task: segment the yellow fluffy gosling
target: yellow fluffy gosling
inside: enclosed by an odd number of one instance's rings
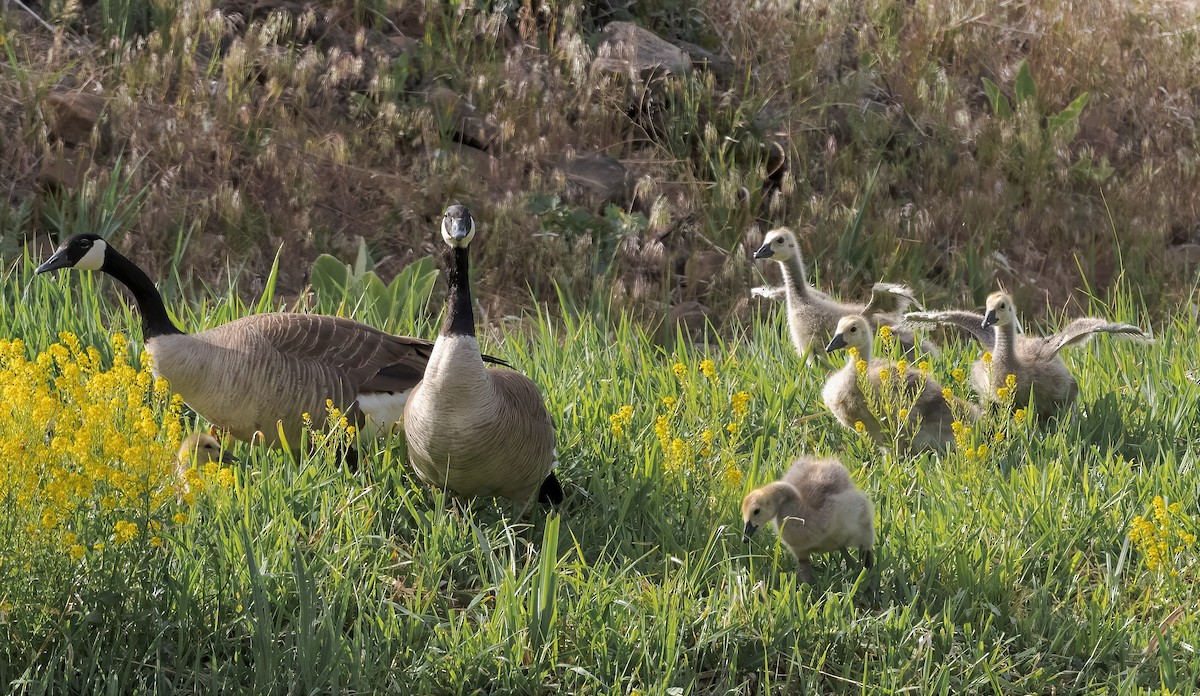
[[[812,582],[811,554],[840,550],[847,556],[846,547],[860,548],[860,558],[864,569],[873,566],[874,527],[872,506],[868,498],[853,483],[846,468],[837,459],[802,456],[794,461],[782,479],[752,491],[743,500],[744,539],[747,543],[758,528],[773,521],[780,538],[798,560],[797,576],[804,582]]]

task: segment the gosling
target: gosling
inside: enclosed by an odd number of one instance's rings
[[[187,436],[182,442],[176,456],[176,474],[186,493],[189,488],[186,472],[194,466],[199,467],[212,462],[219,462],[229,465],[238,462],[237,458],[224,448],[219,440],[212,433],[200,431]]]
[[[851,314],[859,314],[867,317],[874,327],[901,323],[900,315],[912,305],[920,306],[912,290],[906,286],[883,283],[873,285],[871,301],[867,304],[843,303],[818,290],[808,283],[795,235],[788,228],[778,228],[767,233],[763,243],[754,255],[754,259],[772,259],[779,263],[783,272],[784,284],[782,288],[753,288],[752,294],[772,299],[786,298],[788,323],[793,344],[805,363],[811,365],[814,359],[825,359],[825,347],[832,335],[840,317]],[[893,330],[900,345],[908,356],[916,355],[918,346],[925,353],[936,354],[937,348],[931,344],[917,342],[911,328],[896,326]]]
[[[882,371],[890,371],[889,380],[899,380],[894,392],[901,403],[889,405],[909,412],[903,416],[906,424],[895,443],[902,452],[929,450],[946,451],[954,440],[953,427],[956,415],[944,397],[941,385],[931,377],[917,370],[907,369],[902,373],[895,362],[872,357],[873,341],[869,322],[860,315],[850,315],[839,320],[836,332],[827,347],[828,352],[852,348],[844,366],[830,377],[822,392],[823,401],[842,425],[853,431],[860,422],[873,440],[882,447],[894,444],[884,432],[871,404],[882,401],[879,397],[866,395],[860,384],[858,361],[866,361],[863,377],[875,395],[881,394],[883,387]],[[964,417],[973,418],[976,410],[972,405],[956,397],[953,402]]]
[[[748,543],[757,529],[770,521],[774,522],[778,535],[798,561],[797,576],[802,582],[811,583],[813,578],[811,554],[839,551],[848,558],[847,547],[860,548],[860,559],[864,570],[873,567],[874,526],[872,506],[869,499],[853,483],[846,468],[837,459],[803,456],[794,461],[782,479],[752,491],[744,498],[742,505],[744,528],[743,540]]]
[[[990,363],[982,357],[972,365],[972,384],[985,402],[1000,402],[1002,388],[1011,393],[1014,408],[1031,408],[1039,419],[1050,416],[1071,405],[1078,396],[1078,385],[1059,353],[1063,348],[1087,344],[1096,334],[1106,333],[1148,344],[1154,339],[1141,328],[1130,324],[1110,322],[1102,318],[1088,317],[1075,319],[1057,333],[1043,338],[1020,334],[1016,311],[1011,296],[1003,292],[994,292],[987,298],[984,315],[963,311],[921,312],[905,314],[906,322],[944,324],[962,329],[978,340],[986,351],[991,351]],[[1013,383],[1006,379],[1013,374]]]

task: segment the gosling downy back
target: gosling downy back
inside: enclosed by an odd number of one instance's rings
[[[857,314],[866,316],[873,326],[893,325],[896,338],[906,353],[915,355],[918,345],[923,352],[936,354],[936,347],[927,343],[918,344],[911,330],[897,325],[900,321],[900,314],[910,306],[919,304],[912,290],[902,285],[879,283],[873,286],[871,301],[866,304],[843,303],[812,287],[807,281],[798,243],[794,234],[788,228],[778,228],[767,233],[763,243],[754,255],[754,259],[771,259],[780,263],[784,278],[783,295],[786,299],[789,328],[793,343],[802,357],[809,361],[813,358],[825,358],[825,348],[842,316]],[[758,288],[754,293],[766,297],[778,296],[778,292],[771,289]]]
[[[798,577],[808,583],[812,578],[811,555],[854,547],[859,549],[864,568],[872,567],[874,539],[873,510],[869,499],[854,485],[847,470],[837,459],[802,456],[794,461],[782,479],[752,491],[743,499],[742,512],[746,542],[763,524],[773,522],[781,539],[798,560]]]
[[[501,496],[514,501],[522,511],[535,496],[544,503],[560,503],[564,495],[553,470],[557,463],[555,427],[538,387],[527,376],[507,368],[485,369],[476,337],[470,288],[468,246],[475,236],[475,223],[468,209],[457,204],[447,209],[440,228],[446,246],[445,259],[449,289],[447,312],[442,331],[435,344],[423,379],[405,407],[405,426],[410,460],[418,476],[429,484],[467,496]]]
[[[96,234],[78,234],[68,239],[36,272],[43,273],[64,267],[108,273],[130,290],[140,310],[146,351],[151,356],[154,375],[164,377],[189,406],[212,424],[247,442],[259,432],[266,444],[281,445],[280,431],[291,449],[299,448],[305,413],[318,425],[324,422],[328,403],[374,434],[383,434],[400,420],[407,395],[421,378],[434,343],[423,339],[396,336],[345,318],[297,313],[274,313],[248,316],[195,334],[183,333],[169,317],[163,299],[144,272]]]

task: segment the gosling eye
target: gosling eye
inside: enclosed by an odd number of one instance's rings
[[[782,239],[784,238],[777,238],[774,243],[777,245],[782,245],[784,240]]]
[[[1003,310],[1006,308],[1006,304],[1005,303],[1001,303],[998,307],[999,309]]]
[[[857,331],[857,327],[851,327],[849,331],[852,333],[856,332]]]
[[[752,514],[756,516],[760,514],[761,510],[760,508],[755,508],[752,512]]]
[[[211,443],[205,443],[203,446],[204,449],[208,449],[209,450],[214,449],[214,445]]]

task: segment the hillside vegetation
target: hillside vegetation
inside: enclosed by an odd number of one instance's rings
[[[363,237],[384,279],[432,249],[435,218],[449,201],[469,202],[489,232],[479,265],[485,305],[495,317],[559,296],[582,308],[629,308],[653,326],[672,313],[692,326],[750,316],[746,289],[762,281],[746,255],[766,229],[783,223],[802,231],[809,262],[826,286],[852,293],[878,279],[913,282],[929,301],[979,304],[987,292],[1004,283],[1033,313],[1108,293],[1123,275],[1153,310],[1172,307],[1187,293],[1200,263],[1200,176],[1197,17],[1193,3],[921,0],[851,0],[827,2],[444,2],[255,0],[160,2],[153,0],[45,1],[30,15],[14,3],[3,17],[0,80],[0,248],[7,259],[23,244],[87,228],[115,235],[156,278],[179,266],[183,288],[224,287],[238,274],[241,292],[258,292],[281,245],[280,290],[293,297],[304,291],[311,262],[322,251],[350,261]]]

